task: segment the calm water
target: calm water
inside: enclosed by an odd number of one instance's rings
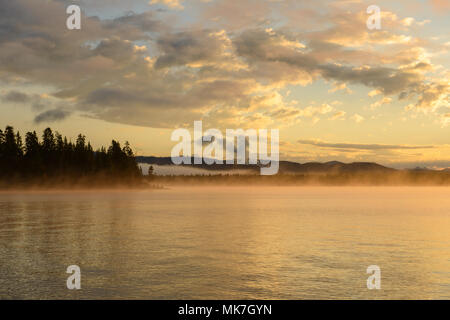
[[[28,298],[39,299],[62,298],[199,299],[285,299],[382,298],[419,299],[450,298],[450,188],[329,188],[315,187],[237,188],[176,188],[168,190],[134,192],[0,193],[0,298]],[[81,266],[82,291],[69,291],[66,287],[66,267],[75,264]],[[381,290],[368,290],[366,286],[366,267],[377,264],[381,269]]]

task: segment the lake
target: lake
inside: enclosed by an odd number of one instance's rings
[[[174,187],[166,190],[131,191],[21,192],[0,192],[0,299],[289,299],[450,299],[450,187]],[[66,284],[68,265],[78,265],[81,270],[81,290],[68,290]],[[368,290],[366,268],[375,264],[381,268],[381,290]]]

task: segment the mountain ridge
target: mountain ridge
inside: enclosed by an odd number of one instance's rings
[[[359,162],[345,163],[337,161],[321,162],[313,162],[301,163],[290,161],[279,161],[279,173],[298,173],[328,173],[373,172],[393,172],[398,170],[391,168],[372,162]],[[235,164],[231,165],[223,164],[219,164],[207,165],[203,159],[202,164],[183,164],[183,166],[190,166],[213,171],[220,170],[259,170],[262,165],[243,165]],[[171,157],[140,156],[136,156],[136,160],[138,163],[164,166],[174,165]],[[191,163],[194,163],[194,157],[191,158]]]

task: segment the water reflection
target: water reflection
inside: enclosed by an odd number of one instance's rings
[[[409,299],[450,298],[450,201],[448,188],[260,188],[192,188],[152,191],[0,193],[0,298],[32,298],[36,299],[67,298],[195,299],[231,299],[390,298]],[[380,265],[382,272],[382,291],[369,291],[366,287],[366,267],[373,264]],[[80,265],[82,274],[82,291],[66,290],[66,267],[73,264]]]

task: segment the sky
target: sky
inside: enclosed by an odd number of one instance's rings
[[[22,132],[50,127],[73,139],[80,133],[84,133],[94,146],[108,145],[111,139],[130,142],[138,155],[168,156],[176,143],[170,140],[174,128],[193,128],[194,121],[203,120],[203,129],[280,129],[280,159],[302,162],[339,160],[345,162],[370,161],[398,168],[424,167],[439,168],[450,167],[450,0],[403,0],[395,1],[373,0],[309,1],[287,0],[68,0],[0,0],[0,128],[10,124]],[[82,13],[81,30],[68,30],[66,8],[73,4],[80,6]],[[371,4],[381,8],[381,28],[370,30],[366,23],[370,15],[366,10]]]

